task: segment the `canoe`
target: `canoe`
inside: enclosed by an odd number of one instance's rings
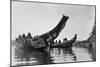
[[[75,34],[75,36],[70,40],[66,42],[60,44],[60,45],[57,44],[49,47],[53,48],[71,48],[72,47],[74,42],[75,42],[77,38],[77,34]]]
[[[42,50],[40,49],[44,50],[48,50],[50,47],[50,43],[54,41],[59,35],[61,31],[62,31],[66,24],[67,19],[68,21],[69,16],[67,16],[63,15],[60,21],[56,26],[57,27],[55,27],[51,30],[50,31],[38,36],[35,38],[27,39],[29,38],[24,39],[26,40],[24,43],[24,47],[28,49],[32,49],[30,48],[35,49]]]

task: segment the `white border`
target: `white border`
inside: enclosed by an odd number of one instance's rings
[[[0,46],[1,44],[0,51],[0,67],[9,67],[10,65],[9,66],[10,62],[10,0],[0,0]],[[97,18],[96,23],[97,27],[96,25],[97,30],[96,34],[97,33],[96,37],[97,35],[96,41],[97,39],[96,47],[97,45],[97,53],[96,51],[97,55],[97,59],[96,62],[91,62],[77,63],[62,64],[45,65],[33,66],[35,67],[41,67],[39,66],[44,67],[67,67],[65,66],[70,67],[81,67],[79,66],[83,67],[87,66],[92,67],[99,67],[100,65],[99,66],[100,52],[99,54],[100,48],[99,50],[100,46],[100,41],[99,43],[100,38],[99,40],[100,34],[99,30],[100,26],[100,19],[99,21],[100,15],[100,4],[99,0],[35,0],[37,1],[44,2],[48,2],[63,3],[78,4],[83,4],[92,5],[96,5],[96,9],[97,7],[96,12],[96,20]],[[33,0],[26,0],[29,1],[35,1]],[[32,67],[32,66],[24,66],[27,67]]]

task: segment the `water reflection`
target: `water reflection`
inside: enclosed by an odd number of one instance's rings
[[[19,49],[15,49],[15,57],[16,61],[15,62],[18,64],[16,65],[29,65],[42,64],[47,64],[52,63],[52,60],[50,59],[51,57],[50,58],[50,53],[45,51],[33,50],[35,51],[28,51],[23,49],[17,48]],[[16,62],[21,62],[19,63]]]
[[[90,61],[94,60],[91,58],[91,54],[89,52],[86,48],[74,47],[70,48],[72,49],[60,48],[50,48],[50,51],[46,52],[47,51],[42,51],[36,50],[32,51],[28,51],[24,49],[20,48],[16,48],[12,47],[12,52],[13,50],[12,54],[12,58],[13,56],[12,61],[12,65],[15,65],[13,66],[18,65],[31,65],[46,64],[61,63],[67,62],[71,62],[84,61]]]
[[[51,53],[50,53],[52,57],[51,59],[55,60],[53,62],[57,63],[68,62],[72,62],[76,61],[76,57],[75,53],[73,53],[72,49],[60,48],[52,48]]]

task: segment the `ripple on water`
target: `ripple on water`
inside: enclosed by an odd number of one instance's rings
[[[92,61],[91,56],[91,55],[88,51],[88,49],[79,47],[72,47],[72,49],[60,48],[52,48],[50,49],[50,53],[45,52],[41,51],[32,51],[32,52],[24,50],[25,49],[21,49],[19,48],[15,49],[15,45],[13,48],[12,46],[12,65],[31,65],[44,64],[59,63],[71,62],[84,61]]]

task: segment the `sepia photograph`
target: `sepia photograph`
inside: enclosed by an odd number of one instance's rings
[[[41,65],[60,64],[74,63],[85,62],[95,62],[96,60],[96,6],[94,5],[73,4],[61,3],[56,3],[29,1],[23,1],[11,0],[11,7],[10,5],[11,13],[10,15],[11,21],[10,27],[11,25],[10,32],[11,36],[10,37],[10,60],[11,60],[10,65],[13,66],[28,66]]]

